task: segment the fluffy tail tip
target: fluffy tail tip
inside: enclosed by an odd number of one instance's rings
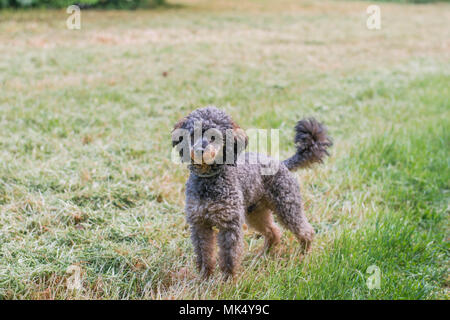
[[[294,140],[297,148],[297,151],[295,155],[285,161],[285,165],[291,170],[299,168],[309,167],[314,163],[322,163],[324,158],[330,154],[327,149],[333,145],[331,138],[328,136],[326,127],[313,118],[299,120],[295,127],[295,136]]]

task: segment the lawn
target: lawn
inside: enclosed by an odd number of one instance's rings
[[[368,2],[337,1],[173,0],[171,6],[152,10],[122,11],[81,11],[81,30],[66,29],[66,11],[0,11],[0,298],[7,299],[442,299],[449,299],[449,269],[450,49],[450,5],[443,2],[425,5],[377,3],[381,9],[381,30],[366,29]],[[189,172],[184,166],[172,163],[170,133],[175,122],[195,108],[211,104],[224,108],[244,128],[280,129],[281,159],[292,155],[294,121],[313,115],[327,125],[335,143],[325,164],[297,173],[305,203],[305,211],[317,233],[310,255],[303,256],[293,235],[285,230],[281,245],[260,259],[256,256],[264,240],[251,230],[246,230],[242,267],[234,281],[222,282],[219,270],[207,282],[198,277],[184,213],[184,183]],[[379,270],[380,287],[370,289],[367,285],[372,264]],[[80,272],[81,288],[71,290],[74,268]]]

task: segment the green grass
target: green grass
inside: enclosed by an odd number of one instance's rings
[[[0,299],[128,298],[133,299],[207,298],[310,299],[448,299],[448,206],[449,178],[450,67],[445,49],[446,33],[442,27],[449,18],[448,4],[414,5],[381,4],[382,30],[367,31],[364,18],[367,2],[251,1],[222,1],[184,0],[176,9],[124,12],[82,12],[82,30],[72,32],[64,28],[66,12],[24,11],[0,13]],[[280,246],[261,259],[255,257],[264,240],[250,230],[245,231],[245,252],[240,273],[234,282],[221,282],[219,269],[211,280],[202,281],[195,272],[193,251],[183,213],[185,168],[170,161],[170,131],[174,123],[193,108],[213,103],[226,109],[243,128],[280,128],[281,158],[291,155],[294,121],[312,115],[326,123],[335,142],[330,159],[324,165],[297,173],[305,202],[306,213],[318,233],[311,253],[303,258],[293,235],[285,231]],[[67,288],[67,268],[72,265],[81,267],[82,290],[74,291]],[[381,271],[381,289],[367,289],[370,265],[376,265]]]

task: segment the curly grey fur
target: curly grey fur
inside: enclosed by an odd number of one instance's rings
[[[189,165],[191,173],[186,184],[186,199],[185,210],[188,224],[190,225],[191,237],[197,257],[197,266],[202,275],[207,277],[212,274],[215,267],[215,244],[217,239],[219,249],[219,264],[226,277],[234,275],[238,269],[242,252],[243,231],[242,226],[244,222],[265,236],[265,250],[279,242],[280,232],[273,220],[272,213],[276,214],[284,227],[293,232],[307,251],[315,234],[304,213],[297,179],[289,170],[317,161],[321,161],[326,153],[325,147],[329,145],[329,140],[322,126],[313,120],[309,120],[297,123],[295,141],[300,144],[296,154],[291,158],[278,164],[276,160],[261,154],[245,153],[236,156],[244,157],[242,161],[233,164],[211,165],[209,170],[215,174],[205,176],[198,173],[197,165]],[[204,127],[209,128],[213,127],[223,132],[231,128],[239,128],[228,115],[213,106],[196,110],[176,124],[175,128],[183,128],[191,130],[194,121],[202,121]],[[261,175],[261,169],[263,165],[275,164],[279,166],[279,170],[273,175]],[[213,228],[217,228],[219,231],[217,235]],[[179,141],[172,142],[175,146]]]

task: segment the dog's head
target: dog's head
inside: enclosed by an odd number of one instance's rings
[[[244,131],[224,112],[214,107],[206,107],[194,111],[176,123],[172,132],[172,146],[177,148],[181,157],[183,162],[191,163],[199,172],[206,174],[214,167],[222,165],[235,165],[238,156],[246,147],[248,143],[248,138]]]

